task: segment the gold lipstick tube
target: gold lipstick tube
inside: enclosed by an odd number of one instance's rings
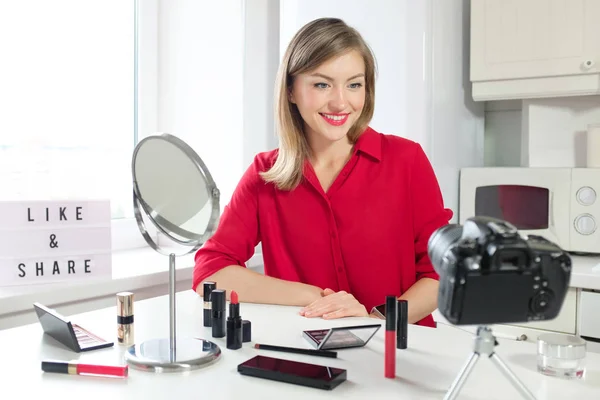
[[[117,331],[118,343],[124,345],[134,345],[134,294],[130,292],[121,292],[116,294],[117,300]]]

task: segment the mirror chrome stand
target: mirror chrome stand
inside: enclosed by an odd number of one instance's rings
[[[176,280],[175,278],[176,274],[175,267],[175,254],[171,253],[169,256],[169,299],[170,321],[170,348],[171,358],[173,361],[176,349],[176,311],[175,284]]]
[[[159,373],[166,372],[178,372],[194,370],[208,365],[220,359],[221,349],[216,343],[198,338],[178,338],[176,334],[176,257],[175,253],[169,252],[169,259],[169,338],[152,339],[130,346],[125,353],[125,359],[133,368],[146,371]],[[150,246],[159,253],[166,255],[149,235],[145,227],[140,209],[140,202],[134,192],[134,212],[142,235]],[[193,249],[184,254],[190,253]]]

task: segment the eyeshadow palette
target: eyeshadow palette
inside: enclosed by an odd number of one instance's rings
[[[113,346],[114,342],[107,341],[95,335],[87,330],[76,324],[72,324],[71,322],[54,310],[47,307],[39,303],[34,303],[34,307],[44,333],[50,336],[75,352],[80,352],[109,347]]]
[[[381,327],[380,323],[379,324],[366,325],[337,327],[328,329],[303,331],[303,336],[314,348],[324,350],[360,347],[365,346],[369,341]]]

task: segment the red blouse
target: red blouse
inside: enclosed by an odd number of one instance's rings
[[[448,223],[453,214],[451,210],[444,208],[442,196],[433,169],[420,145],[407,139],[391,135],[385,135],[368,128],[358,139],[351,157],[325,194],[310,164],[306,161],[302,183],[293,191],[282,191],[262,180],[258,173],[269,169],[277,155],[277,150],[258,154],[241,179],[222,215],[216,232],[195,255],[193,290],[210,275],[229,265],[245,266],[245,262],[252,256],[256,245],[261,241],[265,275],[351,293],[369,310],[374,306],[384,303],[387,295],[401,296],[418,280],[424,277],[439,279],[427,256],[427,242],[434,230]],[[419,322],[420,325],[435,326],[430,315]]]

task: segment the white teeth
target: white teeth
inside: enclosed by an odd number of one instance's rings
[[[325,114],[321,114],[324,116],[329,119],[336,121],[340,121],[347,117],[345,116],[336,116]]]

